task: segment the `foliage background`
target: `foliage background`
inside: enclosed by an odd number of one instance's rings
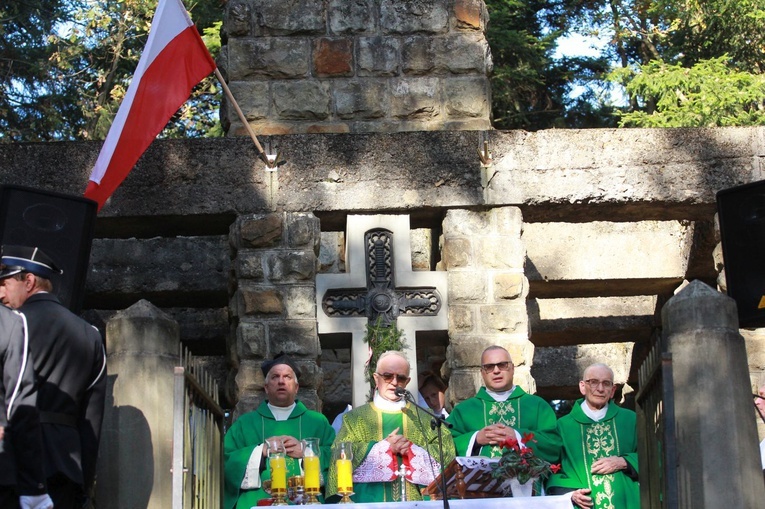
[[[490,17],[487,33],[493,56],[492,93],[493,126],[499,129],[526,129],[610,127],[701,127],[762,124],[765,117],[765,0],[485,0]],[[103,139],[128,86],[146,40],[157,0],[4,0],[0,2],[0,142],[22,142]],[[220,91],[212,76],[196,87],[194,94],[163,131],[162,137],[222,136],[219,120]],[[184,0],[214,58],[221,49],[220,27],[226,0]],[[574,34],[600,42],[595,56],[561,55],[559,51]]]

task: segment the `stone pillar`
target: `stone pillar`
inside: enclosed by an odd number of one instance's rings
[[[142,300],[129,308],[114,315],[106,324],[106,336],[108,371],[107,401],[102,431],[96,488],[96,504],[99,508],[114,509],[131,509],[135,508],[162,509],[172,507],[171,486],[174,367],[178,365],[180,340],[178,323],[147,301]]]
[[[226,42],[218,61],[247,120],[258,134],[398,132],[428,130],[490,130],[490,86],[488,76],[492,69],[492,60],[485,32],[488,15],[484,0],[296,0],[285,2],[266,0],[231,0],[226,5],[223,29]],[[224,100],[221,111],[222,123],[230,135],[247,135],[231,104]]]
[[[523,222],[520,209],[516,207],[502,207],[483,212],[463,210],[449,210],[443,223],[442,252],[442,265],[448,271],[449,327],[450,344],[447,351],[446,370],[450,376],[449,385],[449,399],[453,404],[475,395],[482,382],[479,369],[481,352],[488,346],[498,345],[508,349],[515,364],[515,382],[531,393],[535,392],[535,383],[530,371],[535,349],[530,341],[526,300],[528,283],[524,273],[525,249],[521,239]]]
[[[320,227],[318,218],[309,213],[284,213],[280,212],[242,216],[233,223],[230,233],[230,242],[233,249],[233,268],[232,297],[229,308],[232,331],[229,337],[229,355],[233,369],[229,378],[229,398],[236,403],[235,412],[237,416],[252,410],[264,399],[264,378],[260,370],[263,361],[283,352],[293,357],[299,366],[298,380],[300,387],[298,398],[310,408],[320,410],[320,401],[317,392],[321,384],[321,370],[317,364],[320,351],[316,325],[315,290],[315,276],[317,271],[320,240]]]
[[[744,340],[739,333],[736,306],[734,300],[695,280],[666,303],[662,311],[662,320],[667,352],[672,353],[673,383],[675,407],[678,475],[680,506],[696,509],[715,509],[723,507],[731,509],[762,507],[765,494],[756,429],[752,418],[753,410]]]

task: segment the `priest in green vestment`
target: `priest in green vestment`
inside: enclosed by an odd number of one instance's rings
[[[403,389],[409,381],[410,368],[408,360],[401,352],[389,351],[380,355],[374,375],[376,391],[372,402],[356,408],[345,414],[333,448],[340,442],[351,442],[353,453],[352,461],[354,495],[350,498],[356,502],[385,502],[402,500],[402,481],[404,485],[406,501],[422,500],[420,489],[432,482],[441,472],[438,435],[430,426],[431,417],[396,393],[397,388]],[[454,444],[448,429],[442,426],[443,459],[444,465],[448,465],[455,456]],[[326,492],[327,498],[337,494],[337,472],[333,461],[330,465]],[[397,475],[404,465],[404,480]]]
[[[561,444],[556,431],[556,416],[551,406],[543,399],[538,396],[529,394],[513,383],[514,367],[510,354],[506,349],[495,345],[484,349],[481,358],[481,373],[485,386],[480,388],[476,396],[463,401],[455,406],[447,421],[453,425],[452,433],[459,456],[476,456],[497,457],[501,456],[501,443],[508,438],[516,438],[515,429],[522,435],[533,433],[535,438],[528,443],[538,456],[549,461],[555,460],[559,455]]]
[[[563,441],[561,460],[561,470],[550,478],[547,484],[549,494],[572,493],[572,502],[578,507],[585,509],[640,509],[636,424],[636,416],[633,411],[619,407],[611,401],[616,391],[613,381],[613,372],[606,364],[593,364],[584,371],[583,379],[579,383],[580,391],[584,397],[576,402],[571,412],[558,421],[558,429]]]
[[[224,509],[251,509],[261,499],[270,497],[262,488],[262,482],[271,478],[267,460],[268,452],[267,442],[276,437],[284,443],[287,459],[287,477],[301,475],[301,460],[303,453],[300,441],[307,438],[318,438],[322,471],[325,479],[331,445],[336,434],[324,415],[307,409],[302,402],[296,400],[298,390],[297,367],[289,357],[282,355],[273,360],[263,363],[262,368],[266,382],[264,387],[267,401],[261,403],[255,411],[244,414],[233,424],[224,437]]]

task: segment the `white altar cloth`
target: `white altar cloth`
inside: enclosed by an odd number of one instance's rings
[[[510,498],[482,498],[461,500],[457,499],[449,500],[449,509],[572,509],[571,494],[566,495]],[[402,502],[374,503],[357,503],[347,507],[354,509],[439,509],[443,508],[443,502],[438,500],[430,501]]]

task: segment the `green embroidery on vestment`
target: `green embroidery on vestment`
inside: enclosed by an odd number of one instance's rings
[[[588,460],[587,468],[589,472],[593,463],[599,459],[611,456],[618,456],[618,442],[615,429],[612,421],[596,423],[588,426],[583,426],[585,439],[584,443],[586,450],[585,456]],[[613,485],[615,478],[614,474],[592,474],[592,495],[595,509],[616,509],[612,499],[614,498]]]

